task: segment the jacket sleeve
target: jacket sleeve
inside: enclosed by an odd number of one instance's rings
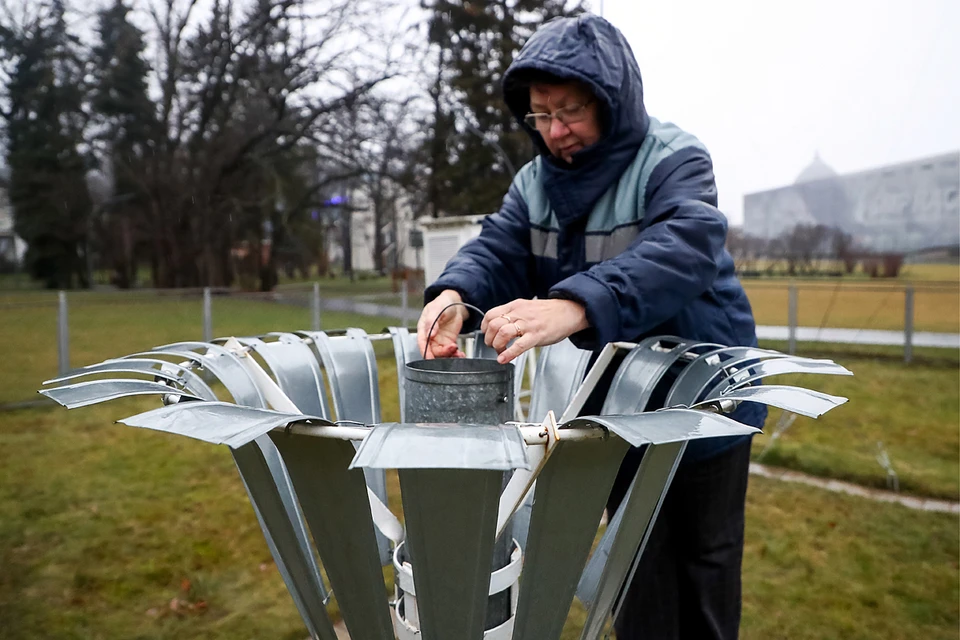
[[[710,288],[717,275],[725,244],[727,225],[726,219],[716,207],[717,195],[711,160],[706,152],[698,148],[691,147],[676,152],[660,162],[651,175],[644,194],[646,212],[638,236],[624,252],[560,282],[551,289],[550,296],[575,300],[584,305],[591,327],[570,337],[580,348],[595,349],[609,342],[634,339],[677,314],[684,306]]]
[[[498,212],[483,219],[481,234],[463,245],[445,267],[439,278],[424,290],[424,303],[430,302],[445,289],[457,290],[465,301],[486,311],[493,307],[521,297],[530,297],[531,290],[529,277],[530,251],[530,222],[526,203],[515,181],[508,191]],[[466,330],[479,323],[479,318],[473,312]]]

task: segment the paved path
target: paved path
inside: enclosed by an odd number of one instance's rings
[[[904,332],[900,331],[805,327],[797,327],[796,340],[803,342],[816,342],[904,346]],[[960,334],[927,332],[914,332],[912,342],[914,347],[960,348]],[[757,338],[786,341],[789,337],[789,328],[784,326],[757,326]]]
[[[404,309],[400,306],[392,304],[382,304],[368,301],[372,296],[360,296],[353,298],[321,297],[321,311],[337,311],[354,313],[367,316],[387,317],[396,319],[404,320]],[[312,304],[309,296],[284,294],[284,292],[278,292],[271,298],[274,302],[296,306],[308,307]],[[419,306],[412,308],[407,311],[407,319],[414,320],[419,317]]]
[[[942,500],[908,496],[893,492],[870,488],[846,482],[813,476],[776,467],[771,467],[756,463],[751,463],[750,468],[751,474],[782,481],[798,483],[827,490],[865,498],[880,502],[897,503],[909,508],[922,511],[960,514],[960,503]]]

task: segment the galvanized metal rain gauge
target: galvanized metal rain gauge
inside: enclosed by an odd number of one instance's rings
[[[337,638],[325,604],[334,597],[350,636],[357,640],[558,639],[575,596],[587,607],[582,639],[598,639],[617,608],[620,591],[634,571],[687,441],[751,433],[757,430],[724,416],[743,402],[757,402],[815,418],[847,400],[795,386],[756,385],[764,377],[787,373],[852,374],[832,361],[789,356],[770,350],[696,343],[668,336],[608,345],[595,357],[566,341],[500,366],[474,336],[465,347],[474,358],[424,361],[417,354],[416,337],[401,327],[378,336],[359,331],[283,333],[172,344],[78,369],[46,383],[40,392],[70,409],[130,395],[154,394],[162,397],[162,407],[119,421],[127,425],[177,434],[230,448],[273,558],[312,639]],[[392,340],[398,376],[401,423],[382,423],[374,340]],[[589,553],[620,463],[630,447],[647,447],[633,483],[593,554]],[[614,374],[600,416],[578,416],[605,372]],[[403,522],[387,507],[385,471],[397,469],[401,487]],[[664,410],[647,410],[654,388],[671,379]],[[395,598],[386,599],[382,568],[391,563],[395,573]],[[316,555],[330,583],[325,584]]]

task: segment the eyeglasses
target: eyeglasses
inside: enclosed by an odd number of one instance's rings
[[[549,131],[553,119],[556,119],[563,124],[567,126],[583,121],[588,117],[587,107],[594,101],[590,100],[582,104],[573,104],[557,109],[553,114],[545,113],[529,113],[523,118],[526,125],[539,131]]]

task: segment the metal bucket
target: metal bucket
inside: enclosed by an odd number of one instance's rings
[[[405,418],[408,422],[419,422],[496,425],[513,420],[514,400],[514,367],[513,363],[501,364],[495,360],[476,358],[446,358],[430,360],[418,360],[406,364],[404,392]],[[485,626],[488,630],[499,627],[513,616],[509,590],[492,594],[488,600]],[[494,547],[492,571],[496,572],[510,564],[512,543],[509,536],[503,535]],[[504,474],[504,486],[509,479],[509,474]]]
[[[514,367],[512,363],[502,364],[490,359],[466,358],[445,358],[430,360],[420,360],[407,363],[405,369],[405,419],[410,422],[442,422],[498,425],[513,419],[514,396]]]

